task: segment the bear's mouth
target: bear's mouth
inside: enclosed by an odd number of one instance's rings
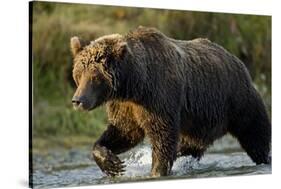
[[[78,104],[80,105],[73,105],[74,110],[82,111],[86,109],[84,108],[82,103]]]

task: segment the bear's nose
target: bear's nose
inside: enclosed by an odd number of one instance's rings
[[[81,99],[79,97],[75,96],[72,98],[72,104],[75,106],[79,106],[81,103]]]

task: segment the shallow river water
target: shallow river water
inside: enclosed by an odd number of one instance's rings
[[[151,165],[151,150],[149,144],[144,143],[130,151],[121,155],[120,158],[125,161],[126,167],[126,171],[124,175],[119,177],[113,178],[108,177],[100,171],[90,156],[91,146],[75,148],[68,150],[63,149],[51,150],[48,153],[39,155],[39,154],[33,156],[33,167],[34,171],[32,176],[33,183],[35,188],[44,188],[70,186],[75,186],[112,183],[129,182],[135,181],[152,180],[149,176]],[[171,176],[163,178],[165,179],[186,178],[194,178],[217,177],[236,175],[246,175],[267,174],[271,174],[271,165],[255,165],[234,139],[228,136],[214,143],[214,144],[205,154],[199,162],[189,157],[182,157],[177,159],[174,163]]]

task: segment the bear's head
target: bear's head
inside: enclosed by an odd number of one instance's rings
[[[73,68],[73,78],[76,84],[77,88],[72,100],[73,105],[75,109],[89,110],[93,109],[114,97],[115,92],[118,90],[120,83],[119,73],[120,69],[124,68],[122,59],[126,58],[128,50],[128,46],[124,39],[121,35],[117,34],[113,34],[99,38],[87,45],[82,45],[82,43],[78,37],[71,37],[70,44],[72,53],[74,61]]]

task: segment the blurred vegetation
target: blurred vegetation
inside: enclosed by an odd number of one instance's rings
[[[106,115],[103,107],[89,113],[83,112],[77,112],[72,109],[71,99],[75,89],[71,74],[72,74],[72,59],[69,47],[69,42],[71,37],[76,35],[81,37],[85,40],[92,40],[98,37],[106,34],[117,33],[124,34],[140,25],[156,27],[168,36],[178,39],[191,39],[199,37],[207,38],[221,45],[237,56],[245,63],[249,70],[257,88],[265,101],[269,113],[271,113],[271,17],[265,16],[209,13],[199,12],[134,8],[58,3],[40,2],[34,2],[33,6],[32,41],[33,61],[32,65],[33,71],[33,138],[39,143],[35,143],[35,147],[47,142],[39,142],[46,138],[49,141],[54,141],[53,139],[65,141],[70,137],[76,137],[80,139],[83,136],[88,137],[91,143],[99,136],[106,126]],[[62,146],[68,142],[56,142]]]

